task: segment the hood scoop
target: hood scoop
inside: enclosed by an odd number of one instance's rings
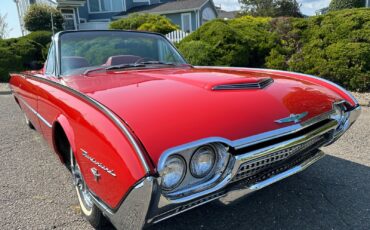
[[[212,88],[212,90],[234,90],[253,89],[263,89],[265,88],[274,82],[275,81],[271,78],[269,77],[267,78],[261,78],[257,79],[254,81],[247,81],[229,82],[225,84],[214,85]]]

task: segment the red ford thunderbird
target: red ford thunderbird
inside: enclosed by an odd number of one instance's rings
[[[71,32],[65,31],[53,36],[46,63],[42,70],[11,74],[10,84],[15,100],[25,114],[27,124],[41,133],[66,167],[70,170],[83,215],[94,227],[99,228],[109,220],[117,229],[138,229],[156,223],[214,200],[227,204],[305,169],[325,155],[319,148],[335,142],[358,119],[361,109],[355,98],[344,89],[333,83],[317,77],[296,73],[263,69],[208,67],[196,67],[189,65],[170,42],[163,36],[152,33],[121,31],[85,31]]]

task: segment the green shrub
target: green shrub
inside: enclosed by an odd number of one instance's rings
[[[9,80],[9,72],[12,71],[16,71],[20,70],[22,65],[21,58],[20,56],[14,55],[12,51],[10,49],[2,47],[0,47],[0,82],[8,82]]]
[[[188,41],[190,42],[185,42],[180,44],[178,48],[188,62],[194,64],[192,65],[207,66],[212,65],[215,61],[216,57],[214,53],[213,47],[207,43],[202,41]]]
[[[9,73],[15,71],[20,71],[27,70],[31,68],[32,63],[37,63],[41,64],[45,61],[48,47],[51,39],[51,32],[39,31],[37,32],[33,32],[24,37],[0,40],[0,81],[5,82],[9,80]]]
[[[137,30],[155,32],[163,34],[166,34],[178,29],[178,27],[167,18],[164,16],[152,14],[132,14],[127,17],[128,18],[123,18],[118,20],[111,23],[110,24],[110,28],[112,29],[129,30]]]
[[[280,26],[278,22],[274,27],[274,33],[279,37],[279,41],[274,48],[270,51],[270,55],[266,59],[267,68],[284,69],[311,74],[323,77],[333,81],[349,89],[354,90],[365,91],[370,89],[370,58],[369,54],[370,38],[370,9],[348,9],[350,10],[334,11],[325,15],[303,19],[287,19]],[[280,28],[285,27],[285,30]]]
[[[59,11],[55,8],[45,4],[32,4],[26,12],[26,13],[24,17],[25,28],[29,31],[46,31],[44,30],[50,31],[52,30],[51,21],[51,15],[53,15],[54,29],[58,31],[63,29],[63,24],[64,20],[62,15],[60,11]]]
[[[259,67],[264,65],[264,61],[266,57],[270,51],[275,45],[277,37],[270,31],[271,27],[270,22],[271,18],[265,17],[259,17],[246,16],[238,18],[231,20],[229,20],[228,23],[232,28],[239,30],[243,37],[249,41],[250,55],[249,54],[248,66],[255,67]]]
[[[187,37],[180,42],[179,46],[181,51],[187,54],[186,58],[189,60],[196,60],[199,58],[189,55],[199,55],[195,52],[188,52],[186,51],[188,43],[194,47],[195,44],[199,46],[199,44],[207,44],[206,48],[208,47],[213,54],[212,59],[210,59],[210,64],[214,65],[227,66],[247,66],[250,59],[250,55],[251,49],[250,42],[247,38],[243,36],[241,31],[230,26],[227,21],[219,20],[214,20],[205,24],[196,31],[192,33]],[[203,43],[190,43],[193,41],[199,41]]]
[[[34,31],[36,32],[31,32],[31,33],[23,37],[24,39],[28,39],[36,42],[45,47],[51,42],[51,38],[53,34],[52,33],[51,31]]]

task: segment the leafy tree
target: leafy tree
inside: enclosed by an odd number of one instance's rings
[[[296,17],[301,17],[303,16],[300,10],[300,4],[295,0],[238,0],[242,5],[245,14],[249,14],[254,16],[273,17],[285,16]]]
[[[330,3],[329,7],[329,11],[335,10],[348,9],[353,8],[357,8],[364,7],[365,5],[365,0],[332,0]]]
[[[266,16],[273,17],[275,14],[274,10],[275,12],[274,0],[239,0],[239,1],[242,5],[242,7],[244,11],[246,14],[250,14],[254,16]]]
[[[60,11],[53,7],[49,6],[45,4],[32,4],[28,10],[27,11],[24,17],[25,28],[29,31],[50,31],[52,30],[52,26],[51,17],[53,18],[54,25],[54,29],[58,31],[63,29],[63,21],[64,23],[63,17]]]
[[[8,23],[6,21],[7,15],[1,15],[0,13],[0,39],[4,39],[7,35],[9,31],[8,28]]]
[[[120,19],[111,23],[110,26],[111,29],[132,30],[137,30],[155,32],[163,34],[166,34],[178,29],[178,27],[167,18],[165,16],[150,14],[131,14],[126,18]]]
[[[303,17],[302,13],[300,11],[300,7],[301,5],[296,1],[298,0],[279,0],[275,2],[276,9],[275,7],[275,12],[274,16],[277,17],[287,16],[288,17]]]

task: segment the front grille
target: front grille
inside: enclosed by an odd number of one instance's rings
[[[272,153],[266,156],[261,157],[244,163],[240,166],[238,171],[232,181],[236,181],[256,175],[270,168],[275,166],[280,162],[285,161],[290,158],[298,154],[303,154],[303,152],[311,150],[316,149],[322,145],[327,141],[326,135],[321,135],[323,136],[316,137],[306,142]]]
[[[279,163],[275,164],[271,167],[257,174],[244,178],[238,182],[236,182],[248,187],[255,184],[268,179],[272,177],[290,169],[296,166],[301,164],[305,161],[314,157],[320,151],[317,149],[313,149],[313,150],[305,152],[301,154],[297,154],[293,156],[287,160],[278,162]]]

